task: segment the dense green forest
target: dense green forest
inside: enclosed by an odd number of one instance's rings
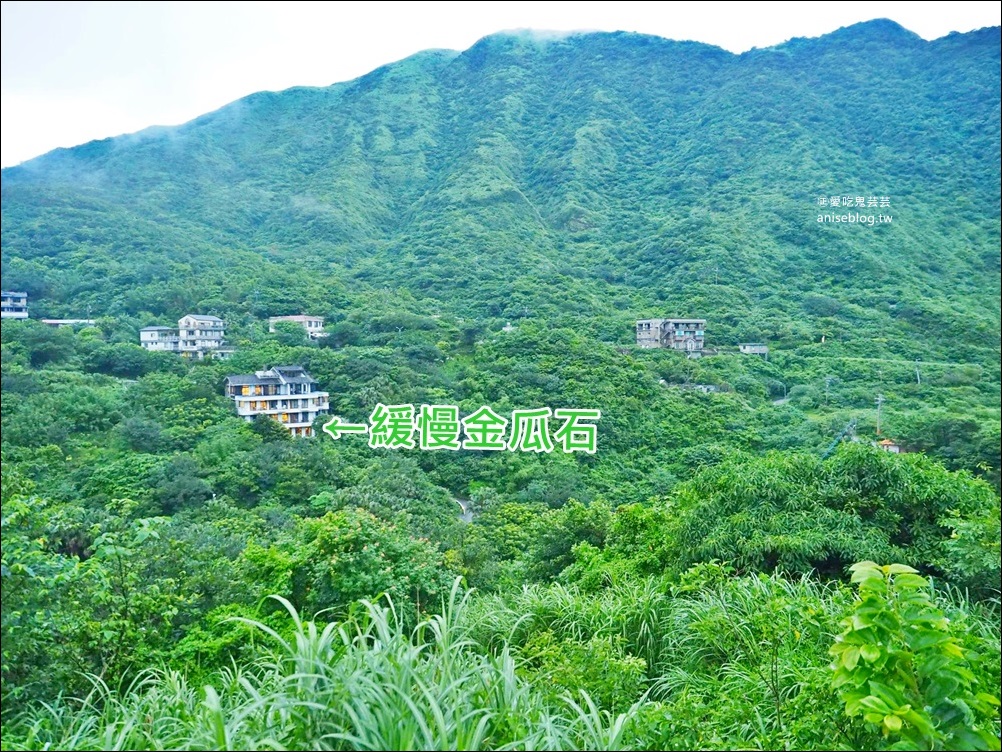
[[[31,320],[2,322],[2,600],[3,749],[734,749],[1000,749],[1000,28],[925,41],[888,20],[736,55],[705,45],[630,34],[495,34],[463,52],[427,51],[342,85],[254,95],[189,123],[57,151],[2,172],[2,289],[28,291]],[[222,392],[226,375],[300,364],[330,393],[331,413],[364,424],[377,405],[456,405],[460,410],[599,409],[596,453],[372,449],[361,436],[297,438],[268,418],[245,423]],[[140,327],[172,323],[189,312],[224,317],[233,359],[192,360],[139,347]],[[705,317],[707,356],[634,346],[636,318]],[[297,324],[268,332],[267,316],[322,314],[329,336],[313,342]],[[891,215],[893,222],[840,224],[818,221],[833,212]],[[93,318],[93,326],[51,328],[41,317]],[[742,342],[768,343],[769,359],[738,353]],[[864,200],[863,207],[830,208],[834,196]],[[881,437],[895,439],[903,454],[877,449]]]

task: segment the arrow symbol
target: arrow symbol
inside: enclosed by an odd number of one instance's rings
[[[327,423],[323,425],[322,430],[327,433],[335,440],[339,438],[342,433],[368,433],[368,426],[361,424],[353,424],[341,423],[341,419],[337,416],[333,416]]]

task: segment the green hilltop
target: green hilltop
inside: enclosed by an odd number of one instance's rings
[[[256,94],[189,123],[57,151],[3,172],[3,272],[7,289],[27,289],[41,311],[173,315],[182,308],[210,309],[221,315],[298,312],[298,306],[343,313],[370,291],[405,291],[415,312],[510,320],[530,316],[571,323],[608,340],[630,342],[633,318],[664,314],[705,316],[715,345],[762,339],[792,349],[837,336],[867,354],[981,361],[995,357],[999,331],[999,29],[988,29],[927,42],[889,21],[876,21],[736,56],[711,46],[625,33],[579,34],[556,38],[528,34],[494,34],[463,52],[426,52],[333,87]],[[817,198],[834,196],[888,197],[892,225],[819,225]]]

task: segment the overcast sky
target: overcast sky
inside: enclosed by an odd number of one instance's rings
[[[292,2],[198,3],[2,2],[1,165],[10,166],[56,148],[135,131],[151,125],[179,124],[257,90],[278,90],[298,85],[326,85],[355,78],[381,65],[429,48],[466,49],[484,35],[507,29],[636,31],[674,39],[703,41],[736,52],[778,44],[792,37],[814,37],[857,22],[886,16],[927,39],[1000,24],[999,1],[950,3],[842,2],[799,3],[531,2],[440,3]]]

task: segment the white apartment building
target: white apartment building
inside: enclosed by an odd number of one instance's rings
[[[180,352],[194,354],[201,358],[207,351],[216,349],[222,346],[224,337],[224,321],[216,316],[191,314],[181,318],[178,322]]]
[[[225,325],[223,319],[210,315],[190,314],[179,319],[177,328],[162,326],[143,327],[140,331],[140,343],[146,350],[176,352],[188,357],[204,358],[208,354],[231,355],[232,349],[223,347]]]
[[[177,329],[165,326],[150,326],[140,329],[140,343],[143,348],[153,351],[162,351],[179,352],[179,337]]]

